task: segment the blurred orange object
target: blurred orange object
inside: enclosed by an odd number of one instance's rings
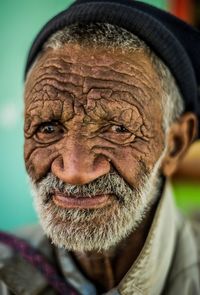
[[[194,21],[194,1],[192,0],[169,0],[169,6],[170,12],[171,12],[175,15],[187,22],[192,24]]]

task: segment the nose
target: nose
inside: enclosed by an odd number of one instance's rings
[[[86,145],[74,143],[69,145],[69,144],[63,148],[59,155],[53,162],[51,168],[52,173],[56,176],[61,180],[66,183],[74,185],[81,185],[89,183],[103,175],[109,173],[110,169],[110,165],[109,160],[104,156],[99,154],[97,155],[92,152]]]

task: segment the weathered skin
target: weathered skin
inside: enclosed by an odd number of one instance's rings
[[[137,188],[140,182],[140,178],[145,171],[150,171],[163,151],[165,143],[165,137],[162,127],[162,113],[160,103],[162,92],[159,77],[149,59],[143,52],[123,53],[119,50],[110,50],[103,48],[94,49],[72,44],[56,50],[50,49],[42,54],[28,78],[25,89],[25,161],[27,170],[32,179],[37,182],[51,172],[66,183],[73,184],[86,184],[109,172],[113,166],[131,187]],[[154,206],[139,228],[120,245],[111,253],[94,253],[74,254],[83,271],[95,282],[100,284],[106,290],[111,288],[120,281],[138,255],[145,241],[153,216],[155,208]],[[191,141],[194,135],[195,117],[190,114],[171,127],[167,143],[169,148],[162,166],[164,175],[170,176],[176,167]],[[178,137],[178,145],[175,144]]]
[[[137,186],[141,169],[150,170],[158,158],[164,145],[164,135],[161,127],[162,117],[159,100],[161,95],[159,78],[144,53],[135,53],[133,58],[119,52],[109,53],[104,48],[96,50],[87,49],[83,50],[78,46],[69,46],[55,51],[49,49],[38,62],[27,82],[25,94],[25,161],[28,172],[35,181],[39,180],[50,171],[63,180],[71,184],[82,184],[87,183],[104,174],[108,173],[112,164],[131,186]],[[39,129],[42,123],[57,121],[54,132],[47,134]],[[132,164],[127,166],[127,162]]]

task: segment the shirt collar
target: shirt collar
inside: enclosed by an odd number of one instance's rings
[[[149,232],[143,248],[138,257],[128,272],[119,284],[119,292],[125,295],[134,294],[142,295],[144,294],[153,295],[159,294],[162,292],[164,285],[170,266],[173,256],[178,225],[178,222],[176,208],[174,203],[172,189],[170,183],[166,183],[162,196],[159,203]]]
[[[142,295],[146,294],[151,295],[155,295],[160,294],[163,288],[169,269],[172,259],[174,250],[178,224],[177,212],[174,203],[172,189],[170,183],[167,182],[160,200],[149,232],[143,248],[138,257],[120,283],[117,287],[104,294],[106,295],[113,294],[119,294],[117,290],[124,295],[131,295],[133,294]],[[73,262],[71,256],[62,249],[57,249],[57,256],[63,273],[67,280],[83,295],[95,295],[96,293],[94,286],[82,275]]]

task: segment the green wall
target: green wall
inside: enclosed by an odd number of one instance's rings
[[[1,193],[0,202],[0,228],[6,230],[12,230],[22,225],[36,222],[37,219],[32,207],[32,200],[24,167],[23,158],[23,72],[27,51],[34,37],[43,24],[51,17],[66,7],[72,1],[54,0],[32,0],[27,1],[23,0],[1,0],[0,7],[0,38],[1,42],[0,51],[0,141],[0,173],[1,177],[0,188]],[[145,1],[166,8],[165,1]]]
[[[34,37],[44,23],[55,14],[64,9],[72,1],[54,0],[1,0],[0,5],[0,38],[1,42],[0,51],[0,141],[1,154],[0,161],[0,173],[1,177],[0,188],[1,193],[0,200],[0,228],[10,230],[27,223],[32,223],[36,221],[36,217],[32,207],[32,200],[24,167],[23,158],[23,73],[26,55]]]
[[[160,8],[167,9],[168,5],[167,2],[169,1],[165,0],[144,0],[146,1],[143,0],[143,2],[145,2],[149,4],[152,4]]]

